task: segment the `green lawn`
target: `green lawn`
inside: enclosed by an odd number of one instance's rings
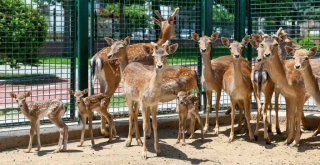
[[[23,78],[30,77],[39,76],[43,74],[26,74],[18,73],[20,74],[8,73],[0,73],[0,79],[9,79],[16,78],[20,78],[25,77]]]
[[[126,101],[123,95],[119,95],[115,96],[115,94],[111,99],[111,103],[110,103],[109,107],[114,107],[112,108],[117,107],[125,107],[127,106]]]

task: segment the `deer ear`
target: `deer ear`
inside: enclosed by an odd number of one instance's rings
[[[258,46],[259,46],[257,41],[255,40],[251,40],[249,41],[250,43],[253,47],[258,48]]]
[[[248,44],[250,39],[250,35],[246,35],[242,40],[241,44],[244,46]]]
[[[123,43],[124,41],[124,46],[126,46],[130,44],[130,37],[128,36],[124,39]]]
[[[25,97],[27,97],[31,96],[31,91],[29,91],[25,93]]]
[[[312,47],[309,51],[309,56],[312,56],[316,54],[317,53],[317,49],[319,48],[316,47]]]
[[[81,92],[83,92],[83,94],[88,94],[88,89],[85,89]]]
[[[10,96],[13,98],[16,98],[18,96],[16,94],[12,92],[11,94],[10,92]]]
[[[167,47],[167,52],[168,54],[172,54],[176,52],[176,51],[179,46],[179,44],[177,43],[175,44],[173,44]]]
[[[161,26],[161,22],[157,19],[153,17],[152,18],[154,22],[155,23],[160,26]]]
[[[251,34],[251,36],[254,40],[259,41],[261,40],[261,36],[257,34]]]
[[[153,50],[152,46],[146,45],[142,45],[142,47],[145,53],[149,55],[152,55],[153,54]]]
[[[110,45],[112,45],[114,41],[113,39],[108,37],[104,37],[104,40]]]
[[[174,17],[173,16],[169,16],[168,21],[169,24],[173,25],[174,23]]]
[[[211,36],[211,41],[213,42],[218,38],[219,34],[218,32],[214,32]]]
[[[228,47],[230,46],[230,43],[228,38],[224,37],[223,38],[222,36],[221,41],[223,44],[224,45]]]
[[[199,36],[196,32],[192,32],[191,35],[193,40],[197,42],[201,39],[200,38]]]
[[[73,90],[69,90],[69,93],[70,95],[74,95],[74,91]]]
[[[285,46],[285,49],[287,53],[288,54],[293,56],[295,51],[295,49],[289,46]]]

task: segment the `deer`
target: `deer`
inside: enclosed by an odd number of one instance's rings
[[[91,68],[93,78],[93,82],[98,81],[100,85],[100,93],[106,93],[107,97],[111,98],[119,86],[121,79],[121,75],[119,63],[115,60],[110,60],[105,56],[110,53],[111,47],[105,47],[94,55],[90,60]],[[174,20],[176,16],[180,11],[180,8],[176,8],[174,12],[167,18],[169,19],[164,19],[159,11],[155,11],[156,16],[160,19],[152,17],[154,22],[161,27],[161,31],[157,44],[161,45],[172,38],[176,37],[175,31],[175,27]],[[149,55],[144,52],[142,48],[143,45],[147,45],[151,46],[150,43],[139,43],[132,45],[128,46],[128,50],[127,50],[129,58],[128,57],[129,62],[139,62],[144,64],[153,65],[153,58]],[[106,123],[106,119],[101,115],[101,132],[103,135],[107,135]],[[108,40],[108,37],[103,39]]]
[[[253,89],[252,87],[250,75],[251,71],[251,67],[247,65],[242,64],[244,60],[242,56],[242,50],[245,45],[249,43],[250,36],[248,35],[243,38],[241,42],[235,41],[234,40],[231,44],[228,38],[224,37],[220,38],[223,45],[229,48],[233,59],[233,63],[223,75],[223,87],[226,92],[230,97],[231,101],[231,129],[229,138],[229,142],[232,142],[234,139],[234,126],[235,112],[235,108],[236,102],[239,106],[240,111],[244,107],[246,122],[250,140],[255,140],[250,124],[251,103],[250,102],[251,93]]]
[[[106,111],[106,107],[109,103],[110,102],[110,98],[108,98],[106,94],[101,93],[90,96],[84,97],[88,92],[88,88],[83,90],[73,91],[74,90],[69,90],[69,94],[74,96],[76,99],[76,103],[78,107],[78,110],[81,116],[81,132],[80,145],[78,145],[78,147],[82,147],[84,143],[84,139],[86,123],[86,119],[88,118],[89,125],[89,129],[92,147],[96,146],[95,145],[95,141],[94,143],[92,124],[93,116],[94,111],[96,111],[102,116],[106,118],[109,124],[109,138],[108,142],[112,142],[113,135],[117,134],[114,124],[112,115]]]
[[[169,41],[159,47],[156,43],[151,42],[152,47],[147,46],[143,46],[144,51],[154,57],[154,61],[155,65],[152,71],[148,69],[140,63],[136,62],[131,63],[127,65],[123,72],[124,91],[131,115],[134,107],[135,106],[141,104],[143,121],[144,140],[142,154],[142,156],[145,160],[147,157],[147,139],[146,137],[148,126],[150,116],[148,111],[152,111],[152,121],[154,137],[154,147],[157,157],[160,153],[160,149],[158,140],[157,125],[157,110],[161,95],[161,86],[163,79],[164,70],[166,66],[163,62],[168,54],[173,54],[177,50],[178,44],[169,45]],[[135,122],[136,134],[138,134],[137,122]],[[130,130],[132,128],[129,123],[129,136],[130,134]],[[132,122],[131,118],[128,123]],[[144,72],[144,76],[140,75]],[[135,111],[139,111],[136,108]]]
[[[219,134],[219,129],[218,114],[220,102],[221,93],[222,89],[222,83],[223,75],[232,63],[233,60],[231,56],[224,56],[211,60],[211,49],[213,44],[216,40],[218,38],[219,34],[218,32],[213,33],[210,37],[206,36],[199,37],[199,35],[195,32],[194,31],[191,35],[193,40],[198,43],[199,43],[200,52],[202,57],[202,72],[201,81],[206,90],[206,119],[204,128],[204,132],[207,132],[209,125],[209,115],[211,106],[212,92],[213,89],[216,93],[216,101],[215,105],[216,117],[216,124],[214,130],[215,134]]]
[[[181,66],[166,66],[164,69],[163,79],[163,83],[161,85],[161,91],[160,102],[168,102],[176,99],[178,92],[183,91],[187,92],[193,90],[199,91],[198,84],[197,73],[191,69],[187,67]],[[124,40],[120,40],[116,41],[110,38],[107,39],[112,49],[108,55],[109,60],[118,60],[120,64],[121,68],[120,68],[122,75],[124,70],[129,64],[128,57],[126,49],[130,42],[130,38],[126,37]],[[138,114],[140,105],[137,103],[135,103],[132,111],[129,111],[129,128],[128,138],[126,142],[127,147],[131,146],[133,129],[132,131],[132,124],[130,121],[134,121],[134,129],[136,133],[137,144],[140,145],[143,143],[139,139],[140,135],[138,127]],[[144,65],[144,67],[150,71],[153,71],[155,66],[150,66]],[[148,124],[148,131],[147,137],[151,132],[151,128]],[[148,48],[147,44],[145,46],[147,48]],[[148,47],[151,49],[152,47]],[[169,43],[169,41],[166,42]]]
[[[25,152],[29,154],[32,148],[33,137],[36,133],[37,137],[37,141],[38,145],[37,151],[40,151],[41,147],[40,134],[40,120],[44,117],[48,117],[49,120],[57,126],[60,134],[59,139],[58,146],[54,152],[55,153],[67,150],[68,132],[68,126],[63,122],[62,117],[66,110],[65,104],[60,100],[55,99],[49,100],[29,102],[26,101],[26,98],[31,96],[31,91],[21,94],[14,93],[10,93],[10,96],[15,99],[22,113],[26,117],[30,120],[31,125],[30,134],[29,133],[30,138],[28,148]],[[63,142],[63,147],[62,145]]]
[[[203,142],[204,138],[203,127],[199,112],[198,107],[199,102],[197,96],[191,94],[191,92],[186,92],[183,91],[179,92],[177,97],[178,101],[176,108],[176,110],[179,116],[179,128],[177,140],[176,144],[180,143],[181,137],[182,134],[182,144],[184,147],[185,143],[185,139],[186,121],[189,114],[191,116],[190,133],[191,134],[189,138],[190,139],[194,137],[194,134],[195,120],[197,120],[200,126],[201,134],[201,138]]]
[[[308,94],[310,94],[315,101],[318,108],[320,107],[320,101],[319,78],[320,68],[314,68],[310,67],[313,65],[317,65],[319,64],[319,60],[310,60],[317,52],[318,48],[317,47],[313,47],[309,50],[305,49],[296,49],[292,47],[286,45],[285,49],[288,54],[292,56],[293,56],[294,62],[294,69],[300,72],[301,76],[303,77],[305,88]],[[320,123],[318,127],[315,132],[314,130],[313,136],[317,136],[320,132]],[[317,75],[315,77],[315,74],[319,74]]]

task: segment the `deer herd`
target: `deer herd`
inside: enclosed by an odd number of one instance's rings
[[[226,37],[221,37],[221,43],[230,49],[230,55],[223,56],[211,60],[211,51],[214,43],[218,41],[219,34],[215,32],[210,36],[200,36],[194,31],[191,35],[192,39],[198,43],[202,59],[202,71],[201,82],[206,91],[206,119],[203,127],[198,108],[199,103],[199,84],[196,71],[184,66],[173,66],[167,65],[167,56],[175,53],[179,46],[178,44],[171,44],[170,40],[175,37],[175,27],[174,20],[180,9],[176,8],[174,12],[166,20],[158,11],[154,11],[158,18],[153,18],[154,22],[162,28],[157,42],[132,44],[129,37],[116,41],[110,38],[105,38],[106,42],[112,46],[104,48],[93,56],[90,62],[94,81],[98,79],[100,86],[100,93],[86,97],[88,90],[69,91],[70,95],[74,96],[82,120],[80,147],[84,142],[86,119],[88,118],[91,141],[92,146],[96,145],[93,138],[92,123],[93,114],[96,110],[101,116],[101,134],[109,136],[109,142],[118,134],[112,116],[107,110],[111,98],[122,81],[123,83],[123,90],[129,110],[129,130],[125,146],[131,146],[133,134],[136,138],[137,145],[143,146],[142,158],[147,158],[147,138],[151,135],[151,120],[153,130],[154,146],[156,154],[160,154],[159,142],[157,128],[157,112],[159,102],[167,102],[177,99],[177,112],[179,116],[179,127],[177,143],[182,139],[182,145],[185,145],[185,137],[187,116],[191,116],[190,129],[190,138],[194,138],[195,122],[199,123],[202,140],[209,127],[209,116],[213,89],[216,93],[215,109],[216,113],[214,133],[219,134],[219,124],[218,117],[219,105],[222,89],[230,96],[231,104],[231,127],[229,142],[234,141],[235,106],[239,106],[239,117],[237,131],[242,129],[242,114],[244,109],[246,127],[250,140],[256,140],[258,136],[259,125],[262,114],[264,129],[264,139],[267,144],[272,143],[268,134],[272,131],[271,124],[272,96],[275,92],[276,133],[281,134],[278,116],[278,99],[280,94],[285,97],[286,105],[286,139],[285,144],[292,145],[299,145],[301,133],[300,123],[307,123],[303,111],[305,101],[311,96],[320,109],[320,93],[318,80],[320,76],[320,59],[310,59],[318,51],[316,46],[309,50],[304,49],[289,38],[288,34],[281,28],[273,35],[264,34],[261,30],[258,34],[247,35],[240,41],[231,41]],[[67,150],[68,126],[61,120],[65,110],[64,102],[57,100],[30,102],[25,101],[32,94],[28,92],[23,94],[11,93],[11,97],[16,100],[22,113],[31,121],[30,139],[27,153],[32,149],[33,134],[37,134],[38,144],[38,150],[40,150],[40,119],[46,116],[59,128],[60,138],[56,152]],[[249,42],[258,52],[257,63],[252,69],[251,63],[243,57],[243,50]],[[253,132],[250,124],[251,102],[252,91],[257,104],[257,122],[255,131]],[[140,136],[138,120],[138,115],[141,108],[143,123],[143,142]],[[261,106],[260,96],[262,92],[265,97],[264,102]],[[315,137],[320,131],[320,125],[314,133]],[[192,89],[197,92],[198,96],[191,94]],[[286,60],[287,54],[294,58]],[[109,125],[107,130],[106,124],[107,120]],[[267,114],[269,108],[269,121]]]

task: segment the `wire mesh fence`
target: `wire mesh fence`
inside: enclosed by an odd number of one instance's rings
[[[152,21],[151,16],[155,16],[154,11],[159,10],[165,19],[179,6],[180,12],[175,19],[175,32],[176,36],[171,43],[179,43],[178,51],[168,57],[168,65],[186,66],[201,73],[202,64],[198,44],[191,39],[191,32],[210,35],[214,32],[218,32],[220,37],[227,37],[232,40],[239,39],[239,31],[247,34],[261,30],[269,34],[276,31],[279,27],[283,27],[288,32],[290,37],[299,44],[307,48],[320,43],[319,13],[320,7],[320,0],[309,0],[305,1],[293,0],[277,1],[243,0],[192,0],[188,1],[174,0],[163,0],[159,1],[141,0],[114,1],[110,0],[96,0],[92,2],[88,1],[89,13],[88,17],[89,37],[88,45],[91,56],[108,46],[103,37],[109,37],[116,40],[123,39],[128,36],[132,39],[130,44],[155,42],[160,36],[160,27]],[[73,99],[68,93],[68,89],[74,89],[78,80],[76,75],[78,67],[76,57],[80,54],[76,52],[77,44],[77,32],[81,26],[77,27],[77,0],[1,0],[0,6],[0,126],[20,125],[29,121],[20,113],[14,100],[9,97],[10,93],[32,91],[32,101],[54,98],[62,99],[68,106],[68,110],[65,115],[65,120],[70,120],[77,116]],[[121,84],[116,91],[109,106],[109,111],[116,117],[122,117],[128,115],[128,111]],[[212,58],[230,54],[229,50],[223,46],[219,39],[214,43],[211,55]],[[176,100],[159,104],[159,113],[175,113]],[[228,107],[230,102],[228,94],[223,93],[220,100],[221,109]],[[317,109],[311,98],[305,105],[307,110],[313,110]],[[99,83],[88,84],[94,86],[94,94],[99,92]],[[241,11],[241,2],[246,2],[246,12]],[[250,51],[245,51],[245,57],[250,58]],[[212,95],[212,103],[215,103],[216,96]],[[283,107],[285,103],[282,97],[280,103]],[[256,55],[253,50],[253,61]],[[82,74],[90,74],[89,70]],[[239,15],[244,12],[244,18]],[[241,23],[245,25],[245,28],[241,27]]]
[[[57,98],[62,100],[68,105],[68,109],[63,118],[70,121],[74,116],[74,105],[70,100],[67,90],[74,86],[75,80],[75,61],[76,55],[74,50],[75,46],[75,0],[66,0],[62,2],[57,2],[41,0],[37,1],[23,0],[4,0],[0,2],[0,54],[1,58],[0,65],[0,126],[6,126],[22,124],[28,121],[18,110],[18,105],[15,100],[9,97],[11,92],[20,93],[31,91],[32,95],[28,100],[33,101]]]

